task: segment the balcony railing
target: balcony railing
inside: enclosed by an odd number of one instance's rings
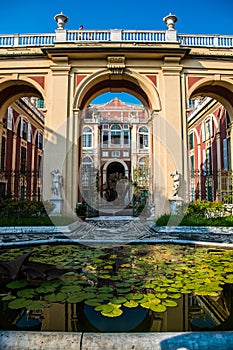
[[[61,32],[56,31],[56,33],[40,34],[4,34],[0,35],[0,47],[37,47],[52,46],[56,43],[60,42],[67,43],[87,43],[85,42],[97,43],[106,42],[104,43],[119,42],[130,43],[134,44],[139,43],[150,43],[154,44],[159,43],[177,43],[182,47],[206,47],[229,48],[233,48],[233,35],[223,35],[185,34],[176,34],[176,30],[173,36],[175,39],[171,41],[168,34],[172,31],[135,30],[64,30],[61,37]]]

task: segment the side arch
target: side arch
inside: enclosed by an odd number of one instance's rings
[[[205,78],[198,81],[192,85],[188,92],[188,99],[194,98],[200,96],[204,97],[208,96],[220,102],[227,110],[230,116],[231,120],[233,120],[233,82],[231,79],[225,78],[218,79],[212,78],[213,79],[207,78]]]
[[[45,99],[45,95],[44,91],[40,85],[35,81],[31,79],[24,77],[26,78],[14,79],[10,78],[2,79],[0,82],[0,110],[1,108],[0,119],[6,108],[18,99],[26,96],[31,97],[36,97],[40,98]]]

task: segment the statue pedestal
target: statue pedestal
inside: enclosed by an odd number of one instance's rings
[[[150,215],[151,216],[147,217],[147,221],[153,221],[154,223],[155,217],[155,204],[154,202],[150,202],[149,205]]]
[[[54,204],[55,206],[51,213],[49,214],[52,216],[57,216],[61,215],[62,211],[63,202],[64,200],[60,198],[52,198],[51,197],[50,202]]]
[[[181,206],[183,204],[183,200],[182,198],[177,196],[178,197],[174,196],[169,199],[170,205],[170,214],[177,214],[178,210]]]

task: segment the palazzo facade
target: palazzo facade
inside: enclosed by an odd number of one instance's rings
[[[3,199],[15,199],[42,200],[43,158],[44,136],[44,117],[42,113],[37,107],[41,107],[39,99],[30,99],[25,97],[17,100],[12,105],[7,108],[1,124],[0,133],[0,148],[1,152],[0,165],[0,197]]]

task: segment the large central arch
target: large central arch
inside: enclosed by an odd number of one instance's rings
[[[83,109],[89,105],[90,101],[99,95],[106,92],[113,91],[122,91],[130,93],[141,101],[143,105],[149,108],[151,112],[159,112],[161,109],[161,104],[159,95],[157,89],[150,79],[132,70],[127,69],[123,74],[119,75],[115,74],[111,74],[110,71],[105,69],[85,78],[78,86],[75,93],[74,104],[74,109]]]
[[[161,109],[161,101],[156,87],[149,78],[134,71],[127,69],[121,74],[112,74],[110,70],[104,69],[84,78],[77,87],[75,93],[73,108],[74,111],[80,111],[78,114],[79,119],[76,124],[78,129],[78,135],[81,135],[81,123],[82,113],[89,105],[94,98],[106,92],[127,92],[134,96],[141,101],[149,113],[149,120],[151,132],[153,136],[153,123],[150,122],[153,118],[154,113],[158,113]],[[79,170],[81,162],[81,143],[79,142],[77,161],[78,162],[77,167]],[[153,143],[151,140],[151,167],[155,166],[152,158],[153,150]],[[154,186],[152,177],[151,186],[151,192],[152,194]],[[79,179],[77,178],[77,192],[79,185]],[[77,172],[77,177],[78,177],[79,172]]]

